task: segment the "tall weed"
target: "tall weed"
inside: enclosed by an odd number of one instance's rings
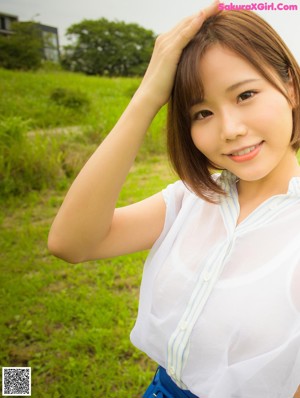
[[[60,173],[60,154],[56,140],[50,140],[49,137],[40,135],[28,136],[27,132],[31,122],[17,117],[10,117],[0,120],[0,192],[1,196],[16,195],[26,194],[32,190],[39,190],[43,188],[48,187],[56,180]]]

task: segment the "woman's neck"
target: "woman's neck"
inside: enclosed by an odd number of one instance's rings
[[[278,170],[273,170],[270,174],[259,180],[253,181],[238,180],[237,186],[240,208],[240,216],[238,221],[239,223],[261,204],[273,196],[287,193],[290,181],[292,177],[300,176],[300,167],[294,153],[294,156],[284,163],[279,165]]]
[[[295,154],[285,160],[285,162],[280,163],[274,170],[263,178],[258,180],[250,181],[239,180],[238,185],[238,189],[239,197],[250,198],[259,196],[268,197],[279,194],[284,194],[287,192],[289,183],[292,177],[300,176],[300,167],[297,158]]]

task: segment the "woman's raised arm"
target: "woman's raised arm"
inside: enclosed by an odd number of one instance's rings
[[[294,394],[294,398],[300,398],[300,384],[299,387],[295,395]]]
[[[113,129],[84,166],[72,185],[53,223],[49,234],[48,243],[49,250],[55,255],[69,262],[75,263],[104,257],[113,256],[150,248],[159,235],[163,227],[165,212],[165,207],[162,195],[158,194],[139,203],[119,209],[115,209],[118,196],[150,124],[161,107],[168,101],[172,88],[178,62],[183,49],[200,28],[204,20],[209,16],[218,12],[218,1],[197,14],[185,19],[169,32],[157,38],[150,63],[140,86],[123,114]]]

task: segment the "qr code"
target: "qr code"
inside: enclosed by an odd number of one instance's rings
[[[31,367],[2,367],[2,396],[31,396]]]

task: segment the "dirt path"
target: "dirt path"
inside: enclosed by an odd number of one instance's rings
[[[78,133],[82,132],[83,127],[81,126],[64,126],[66,127],[49,128],[33,130],[28,132],[27,135],[30,137],[34,136],[38,134],[42,134],[41,135],[45,134],[58,135],[63,134]]]

